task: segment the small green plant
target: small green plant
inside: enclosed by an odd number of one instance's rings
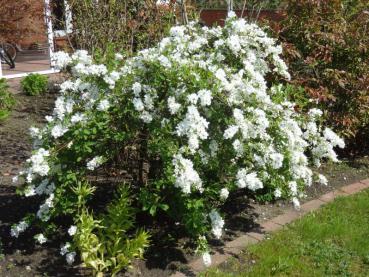
[[[149,246],[149,236],[147,232],[143,231],[139,231],[132,235],[127,234],[134,228],[134,220],[135,210],[131,205],[130,197],[128,189],[123,186],[118,189],[116,200],[107,206],[106,214],[97,220],[84,207],[84,210],[79,218],[78,229],[79,231],[75,237],[77,247],[81,252],[81,258],[84,266],[93,270],[94,276],[103,276],[104,273],[111,272],[113,276],[120,271],[128,266],[133,258],[142,258],[144,251]]]
[[[46,92],[47,91],[48,81],[48,77],[40,74],[35,73],[37,74],[31,74],[26,77],[21,81],[21,85],[22,89],[27,95],[31,95],[32,96],[41,94]]]
[[[11,111],[11,110],[15,104],[15,100],[14,98],[9,91],[9,87],[5,79],[0,79],[0,122],[6,119],[9,115]]]

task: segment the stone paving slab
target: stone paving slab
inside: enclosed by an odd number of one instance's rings
[[[277,224],[282,225],[282,226],[287,224],[297,219],[303,215],[299,212],[294,210],[287,212],[276,217],[271,219],[271,221]]]
[[[276,231],[282,229],[283,226],[272,221],[273,220],[269,220],[260,224],[261,228],[261,231],[264,233],[268,233]]]
[[[367,179],[359,181],[364,184],[364,186],[365,184],[368,189],[369,187],[369,178]]]
[[[369,188],[369,179],[366,179],[343,187],[339,189],[325,194],[316,199],[307,202],[301,205],[301,211],[290,210],[261,224],[260,227],[241,236],[232,241],[226,243],[225,247],[223,249],[222,253],[216,252],[212,257],[212,266],[216,266],[227,260],[229,258],[238,254],[249,245],[254,244],[264,239],[266,233],[273,232],[281,229],[286,225],[301,217],[302,215],[316,210],[340,196],[346,196],[355,194],[365,189]],[[206,269],[201,258],[199,258],[190,263],[189,265],[194,275],[196,275],[200,272]],[[180,272],[176,272],[170,276],[173,277],[183,277],[187,275]]]
[[[336,198],[341,196],[345,196],[350,195],[340,190],[336,190],[331,192],[330,192],[323,195],[319,197],[319,201],[320,200],[324,202],[328,202],[327,203],[331,202]]]
[[[258,242],[259,240],[255,238],[248,235],[242,235],[234,240],[229,242],[226,244],[226,248],[234,248],[243,250],[245,247],[245,246],[254,244]]]
[[[301,205],[301,211],[304,213],[306,213],[317,210],[318,209],[323,205],[327,203],[315,198],[314,200],[309,201]]]
[[[365,184],[361,183],[362,182],[357,182],[341,188],[341,190],[349,194],[353,194],[358,192],[366,188]]]

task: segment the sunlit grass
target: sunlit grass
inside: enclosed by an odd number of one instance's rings
[[[338,199],[320,210],[305,217],[293,223],[283,230],[276,233],[269,239],[248,248],[237,258],[232,258],[218,268],[213,268],[201,275],[203,276],[304,276],[308,277],[315,276],[369,276],[369,191],[367,190],[357,195]]]

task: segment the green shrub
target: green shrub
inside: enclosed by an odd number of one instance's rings
[[[138,52],[135,56],[124,61],[118,56],[106,64],[96,64],[84,49],[71,54],[57,52],[54,57],[57,68],[70,70],[71,78],[60,85],[61,94],[56,101],[53,115],[42,129],[32,128],[32,134],[36,142],[33,154],[27,161],[26,169],[19,176],[26,181],[21,191],[26,197],[40,195],[43,200],[37,213],[12,226],[11,233],[16,238],[31,224],[38,226],[45,236],[52,235],[51,226],[60,226],[60,215],[71,217],[76,225],[69,227],[68,232],[74,238],[63,251],[69,264],[79,252],[83,262],[97,273],[106,271],[114,273],[128,265],[134,256],[140,257],[149,237],[135,221],[136,210],[156,222],[167,218],[169,225],[176,223],[188,235],[197,246],[198,253],[202,253],[205,265],[210,265],[208,239],[221,239],[225,223],[221,210],[230,193],[270,194],[274,198],[289,198],[298,209],[304,188],[316,181],[326,185],[327,179],[312,168],[312,164],[319,166],[321,160],[338,161],[334,146],[344,147],[344,142],[331,130],[320,125],[321,110],[313,109],[306,113],[299,112],[309,102],[300,96],[302,90],[291,86],[267,85],[266,76],[279,74],[289,79],[287,67],[280,57],[282,49],[257,26],[237,18],[232,12],[223,27],[203,28],[195,23],[171,28],[169,37],[165,38],[155,47]],[[129,191],[116,182],[117,179],[130,180]],[[109,197],[108,191],[113,188],[118,192],[118,197]],[[96,203],[96,195],[107,195]],[[296,98],[300,107],[289,101]],[[42,243],[45,239],[40,234],[37,239]]]
[[[35,73],[37,74],[31,74],[26,77],[21,81],[21,85],[23,92],[24,92],[28,95],[35,96],[33,95],[38,95],[46,92],[48,87],[48,77],[44,75],[39,74]]]
[[[15,100],[11,93],[9,91],[9,87],[5,79],[0,79],[0,122],[6,119],[9,115],[11,111],[11,110],[15,104]]]
[[[292,82],[297,85],[302,86],[309,95],[315,100],[316,106],[322,109],[328,124],[333,126],[337,132],[344,136],[349,145],[358,146],[358,133],[369,135],[369,86],[369,14],[364,11],[369,9],[369,2],[365,0],[346,1],[340,0],[315,1],[309,0],[289,0],[287,6],[286,19],[281,22],[277,29],[279,38],[284,44],[284,56],[291,70]],[[361,151],[363,146],[359,146]]]
[[[73,15],[73,28],[80,31],[71,33],[71,42],[76,49],[84,49],[94,54],[98,49],[104,56],[108,48],[113,45],[116,51],[122,52],[127,56],[137,51],[151,46],[160,40],[171,26],[175,23],[174,8],[172,4],[167,7],[157,4],[157,0],[131,0],[109,1],[108,5],[103,1],[72,0],[68,2]]]

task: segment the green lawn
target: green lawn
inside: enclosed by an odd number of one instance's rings
[[[287,228],[272,235],[270,239],[249,247],[242,253],[238,259],[232,258],[218,268],[212,268],[200,276],[217,276],[304,276],[308,277],[317,276],[369,276],[369,191],[367,190],[359,194],[344,198],[340,198],[316,212],[312,213],[293,223]]]

